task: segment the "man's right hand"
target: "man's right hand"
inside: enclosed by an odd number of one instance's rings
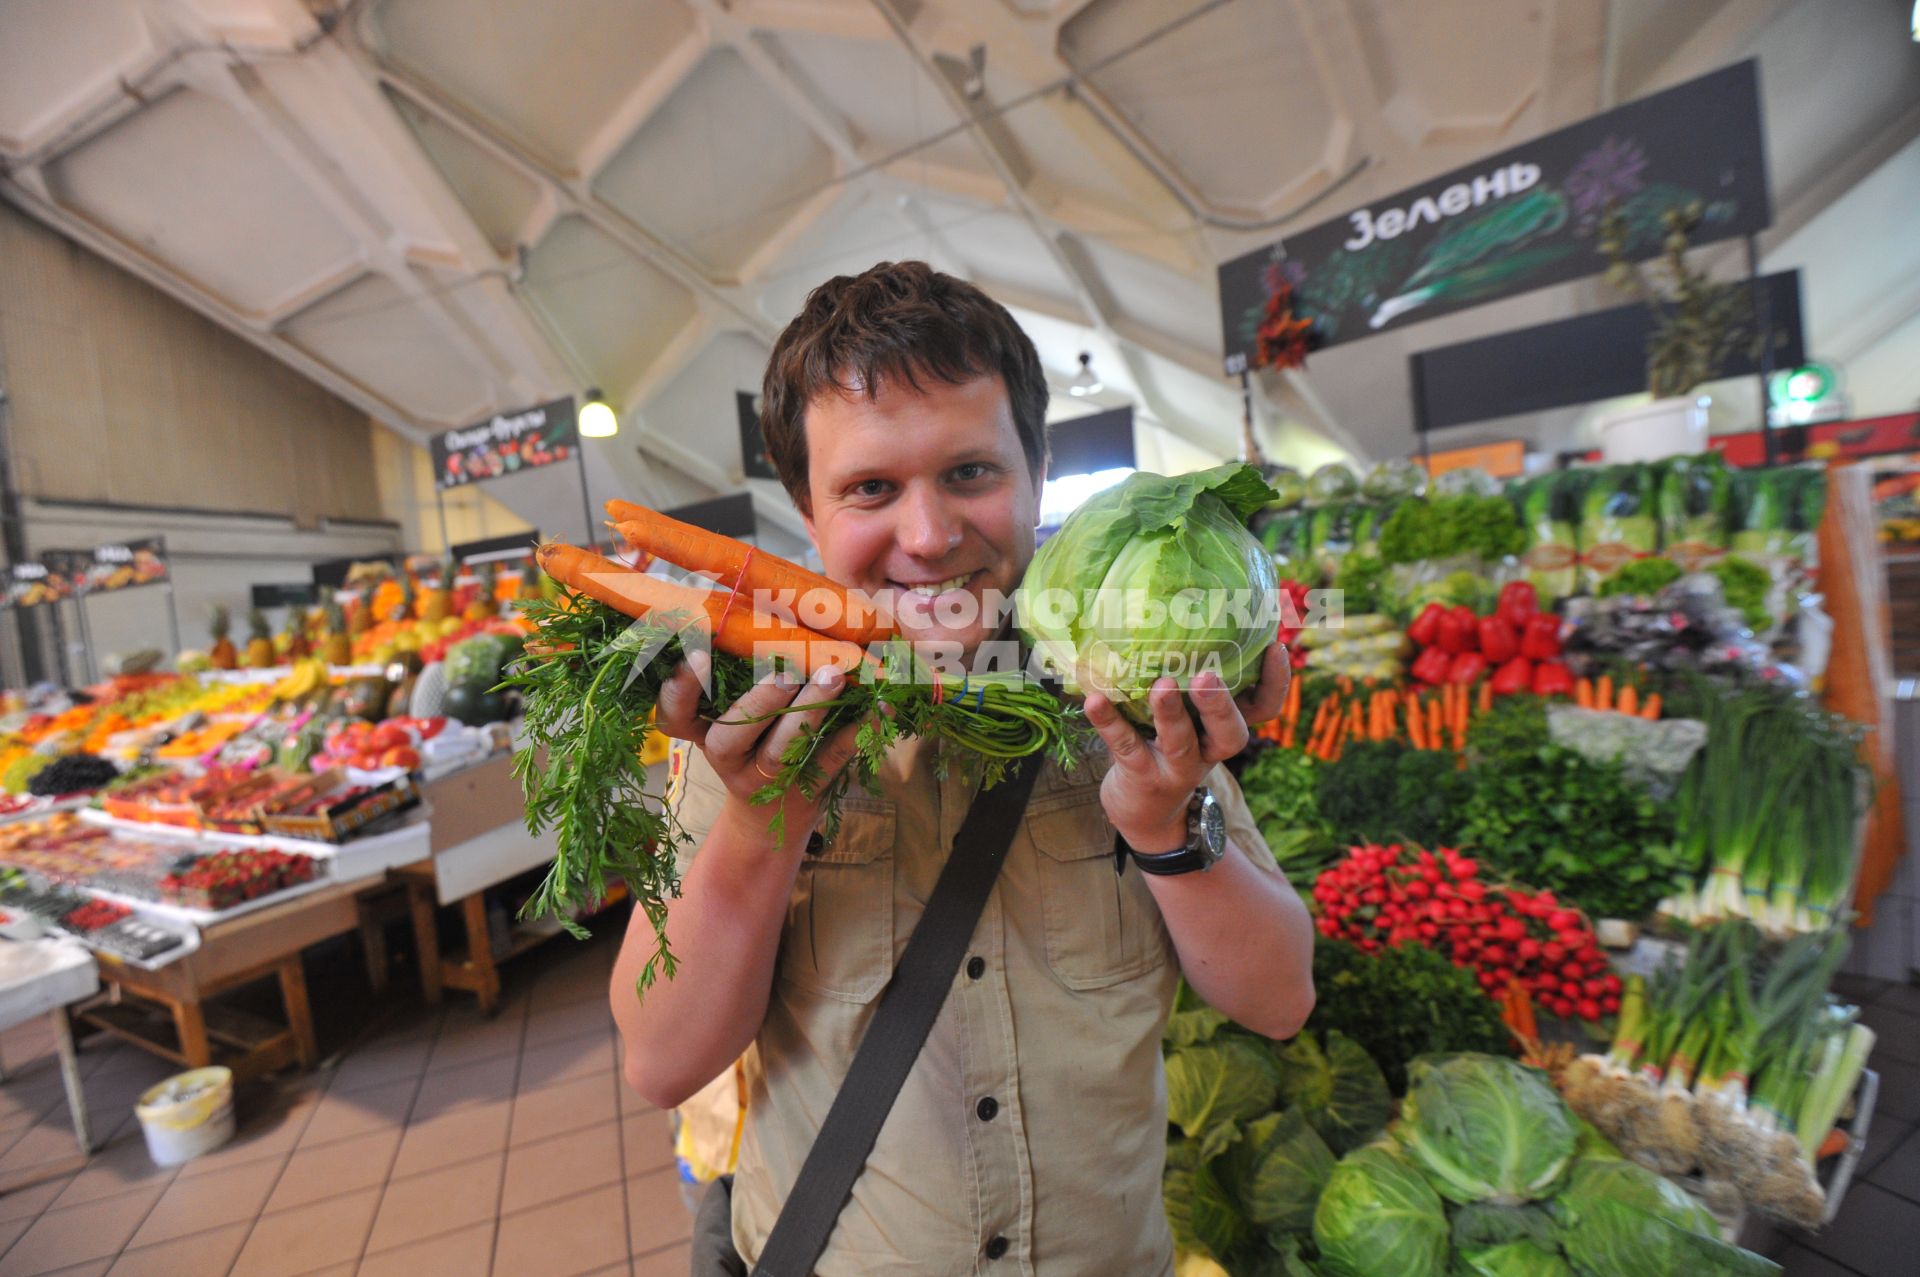
[[[829,665],[804,684],[792,674],[776,674],[760,681],[711,722],[699,716],[703,677],[710,672],[710,657],[694,651],[661,687],[656,706],[656,727],[669,737],[687,741],[700,749],[738,807],[758,813],[763,823],[771,820],[771,805],[753,805],[750,799],[779,773],[783,752],[806,730],[818,728],[828,714],[825,704],[840,695],[846,675]],[[857,723],[841,728],[818,747],[817,762],[820,792],[851,760],[856,750]],[[784,796],[786,843],[803,843],[820,819],[822,804],[795,789]],[[778,713],[792,706],[795,712]]]

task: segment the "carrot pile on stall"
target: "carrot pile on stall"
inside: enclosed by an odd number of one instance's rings
[[[1418,750],[1464,750],[1471,717],[1492,707],[1491,687],[1483,682],[1478,689],[1450,684],[1429,688],[1375,686],[1371,678],[1357,683],[1342,675],[1320,700],[1303,733],[1301,727],[1303,678],[1295,677],[1279,717],[1256,728],[1257,734],[1286,748],[1302,747],[1309,756],[1325,761],[1336,761],[1349,742],[1402,740]]]

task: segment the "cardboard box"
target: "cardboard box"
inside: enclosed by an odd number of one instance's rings
[[[524,796],[519,783],[511,772],[512,755],[504,752],[475,765],[450,774],[421,787],[429,807],[431,849],[437,854],[509,823],[520,825],[524,820]]]

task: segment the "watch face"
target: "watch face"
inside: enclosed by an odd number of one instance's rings
[[[1208,794],[1201,804],[1199,816],[1200,849],[1215,859],[1224,854],[1226,843],[1226,831],[1224,810],[1212,795]]]

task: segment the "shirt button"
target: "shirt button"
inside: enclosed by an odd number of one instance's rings
[[[977,1117],[982,1121],[992,1121],[998,1113],[998,1105],[996,1100],[991,1096],[980,1099],[976,1107]]]
[[[997,1260],[1004,1256],[1009,1248],[1010,1244],[1004,1236],[994,1236],[986,1245],[984,1251],[986,1258],[990,1260]]]
[[[977,955],[969,959],[966,969],[969,978],[977,980],[983,976],[986,966],[984,959]]]

